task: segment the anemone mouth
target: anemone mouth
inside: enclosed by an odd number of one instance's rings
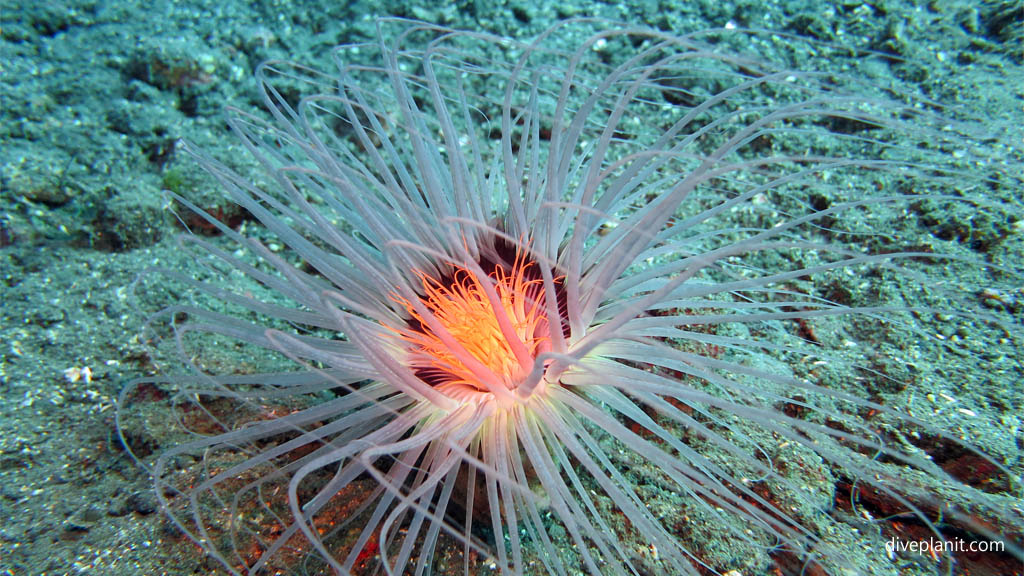
[[[419,284],[414,299],[392,294],[391,299],[404,308],[408,318],[405,326],[391,331],[406,347],[405,364],[423,381],[451,398],[462,401],[494,397],[509,400],[534,371],[538,363],[543,364],[542,356],[553,349],[553,330],[566,337],[568,325],[564,316],[564,306],[549,307],[544,278],[530,250],[522,245],[511,248],[497,241],[493,254],[464,265],[452,265],[447,273],[436,277],[419,270],[413,270]],[[564,301],[561,278],[556,276],[549,281],[556,301]]]

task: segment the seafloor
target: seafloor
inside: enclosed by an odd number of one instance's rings
[[[817,1],[675,0],[626,2],[462,1],[442,6],[423,0],[337,1],[33,1],[1,0],[0,19],[0,300],[0,574],[220,574],[223,570],[167,525],[158,510],[148,477],[122,452],[114,428],[115,401],[127,383],[156,369],[139,335],[147,317],[133,303],[131,285],[141,271],[153,266],[188,268],[173,239],[183,231],[163,190],[187,193],[206,209],[230,211],[213,183],[176,147],[184,138],[218,158],[237,158],[243,154],[224,126],[223,106],[260,107],[251,75],[261,61],[282,57],[327,67],[332,46],[372,39],[376,16],[395,15],[518,37],[534,36],[557,20],[573,16],[595,16],[681,32],[732,25],[778,30],[856,49],[881,51],[894,56],[878,75],[892,75],[927,98],[955,104],[990,123],[992,141],[1010,167],[1020,169],[1024,113],[1024,5],[1020,2]],[[976,420],[967,427],[983,448],[989,441],[1007,462],[1019,462],[1022,443],[1021,349],[1013,342],[989,368],[1001,389],[975,392],[994,401],[976,401],[941,378],[943,366],[920,367],[922,385],[918,397],[965,404],[935,408],[954,418],[965,405]],[[1021,222],[984,219],[968,214],[946,214],[930,233],[961,244],[979,258],[1018,268],[1024,257]],[[1024,292],[1018,289],[978,298],[1010,323],[1021,323]],[[950,323],[950,331],[972,355],[970,330]],[[1020,214],[1022,190],[995,191]],[[849,64],[837,57],[813,66],[841,73]]]

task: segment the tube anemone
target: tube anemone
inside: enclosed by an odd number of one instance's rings
[[[896,573],[882,546],[893,530],[892,515],[940,539],[953,533],[1001,539],[1010,558],[1020,558],[1019,466],[997,438],[975,449],[971,429],[913,414],[913,392],[926,379],[912,358],[949,358],[958,345],[934,335],[937,315],[976,324],[980,337],[1012,355],[1020,325],[977,307],[971,271],[993,285],[1020,283],[1019,269],[982,261],[956,244],[930,240],[907,215],[931,206],[963,206],[1002,215],[1011,209],[969,187],[996,184],[953,150],[970,149],[970,127],[933,103],[865,82],[775,66],[727,49],[730,42],[756,46],[766,38],[755,32],[706,32],[680,36],[595,22],[562,23],[530,43],[406,22],[383,21],[378,42],[337,49],[337,70],[327,73],[284,62],[268,62],[257,75],[271,117],[231,109],[229,126],[264,169],[261,175],[242,175],[197,150],[192,153],[254,222],[236,231],[179,197],[220,232],[218,237],[183,236],[179,242],[207,267],[205,275],[153,270],[141,284],[179,285],[192,300],[157,314],[191,371],[150,382],[171,391],[179,421],[194,437],[161,453],[151,468],[163,507],[176,524],[233,573],[326,573],[685,574],[816,570]],[[232,345],[289,358],[292,369],[218,368],[216,351]],[[939,444],[989,469],[989,482],[973,482],[940,466],[928,450]],[[951,571],[957,559],[947,553],[922,568]]]

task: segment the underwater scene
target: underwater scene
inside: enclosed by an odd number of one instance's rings
[[[0,291],[0,575],[329,575],[1021,575],[1024,561],[1024,4],[1007,0],[963,2],[665,1],[578,4],[507,1],[0,2]]]

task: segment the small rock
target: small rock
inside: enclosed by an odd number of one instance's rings
[[[66,521],[64,527],[65,531],[89,531],[103,516],[102,510],[90,504],[81,508],[69,517]]]
[[[131,510],[142,515],[148,515],[154,513],[158,507],[155,495],[148,491],[131,494],[127,499],[127,503]]]

